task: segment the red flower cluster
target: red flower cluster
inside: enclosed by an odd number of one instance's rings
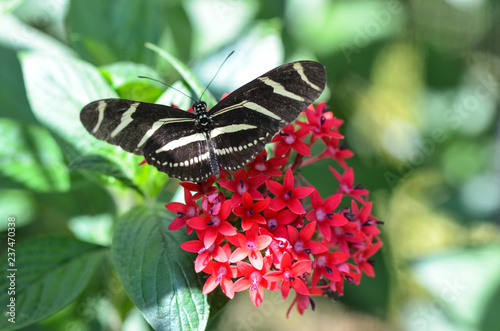
[[[337,129],[343,122],[328,112],[325,103],[315,106],[309,106],[301,116],[305,121],[297,121],[287,126],[273,138],[274,146],[269,153],[265,150],[260,154],[246,168],[217,178],[213,177],[199,184],[181,183],[185,191],[185,203],[170,202],[165,208],[178,215],[168,228],[174,231],[184,226],[189,234],[195,230],[198,240],[187,241],[181,245],[184,250],[198,254],[195,263],[195,271],[209,274],[203,289],[204,294],[211,293],[218,285],[229,298],[234,298],[234,293],[249,289],[250,297],[255,306],[259,306],[264,298],[264,289],[281,291],[283,298],[287,298],[291,288],[297,295],[290,308],[296,304],[300,315],[309,305],[311,296],[334,294],[343,295],[344,282],[359,284],[362,273],[374,277],[373,262],[370,258],[382,247],[377,225],[383,224],[371,215],[372,204],[368,199],[369,191],[354,183],[354,170],[348,167],[344,159],[354,155],[339,142],[343,137]],[[330,166],[333,182],[331,187],[339,187],[330,197],[322,197],[314,187],[308,184],[304,178],[294,172],[303,166],[325,158],[330,158],[336,161],[339,171]],[[311,156],[311,145],[321,141],[326,148],[316,156]]]

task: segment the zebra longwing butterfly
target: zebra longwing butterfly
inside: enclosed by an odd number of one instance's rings
[[[318,98],[325,88],[326,74],[324,67],[320,63],[312,61],[299,61],[282,65],[247,83],[230,94],[208,111],[206,103],[202,101],[194,102],[192,113],[168,106],[115,98],[98,100],[90,103],[83,108],[80,115],[81,121],[86,129],[97,138],[119,146],[125,150],[145,157],[147,163],[170,176],[184,181],[197,182],[204,181],[212,175],[219,176],[221,168],[228,171],[234,171],[242,168],[264,149],[265,144],[270,142],[274,135],[285,126],[297,118],[301,111]]]

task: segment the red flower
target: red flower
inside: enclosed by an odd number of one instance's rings
[[[211,292],[220,284],[222,290],[225,295],[231,299],[234,297],[234,292],[232,288],[233,284],[232,279],[237,276],[237,270],[235,266],[231,266],[228,262],[218,262],[211,260],[203,271],[210,275],[204,285],[202,293],[207,294]],[[231,253],[228,243],[221,248],[227,260]]]
[[[290,256],[288,253],[284,253],[280,262],[280,270],[270,272],[264,275],[264,278],[273,282],[281,282],[281,293],[284,300],[288,297],[290,286],[298,293],[305,295],[309,295],[309,293],[307,285],[300,276],[311,271],[311,260],[301,260],[296,262],[292,265]]]
[[[290,243],[293,249],[294,256],[300,260],[305,259],[309,259],[309,254],[318,254],[323,253],[328,251],[328,247],[318,242],[311,239],[314,233],[316,226],[316,222],[312,222],[303,227],[300,233],[295,227],[288,225],[287,229]]]
[[[177,214],[177,217],[170,223],[168,228],[171,232],[179,229],[185,225],[187,220],[194,217],[199,215],[200,211],[198,204],[196,204],[195,200],[191,195],[191,194],[188,190],[184,190],[184,194],[185,204],[180,203],[176,202],[172,202],[165,205],[166,208],[170,211]],[[189,235],[193,229],[187,224],[186,230]]]
[[[269,206],[273,210],[278,211],[282,209],[286,206],[294,213],[298,215],[306,213],[302,205],[299,200],[311,194],[314,189],[310,187],[300,187],[294,188],[294,180],[292,170],[288,169],[285,175],[283,185],[275,181],[270,180],[266,182],[267,187],[276,197],[272,199]]]
[[[183,182],[179,184],[189,191],[191,191],[196,192],[194,196],[194,200],[198,200],[200,198],[205,195],[209,195],[213,194],[217,192],[217,188],[212,185],[216,182],[216,177],[212,175],[213,176],[209,177],[206,181],[203,181],[197,184],[189,182]]]
[[[311,286],[314,287],[316,286],[321,276],[324,275],[327,279],[331,281],[336,282],[340,281],[342,277],[340,272],[337,268],[337,265],[346,261],[349,257],[348,255],[342,252],[333,252],[321,254],[315,257],[313,264],[313,272],[311,280]]]
[[[225,221],[229,215],[231,211],[230,204],[230,200],[226,200],[222,204],[219,211],[210,213],[209,216],[200,216],[189,219],[187,222],[190,226],[197,230],[205,230],[203,240],[205,248],[209,248],[215,241],[217,237],[218,233],[220,233],[225,236],[233,236],[236,234],[236,230],[234,228],[229,222]]]
[[[370,277],[374,277],[375,275],[374,268],[373,270],[374,260],[367,259],[374,255],[382,246],[382,242],[378,242],[367,246],[364,250],[360,250],[353,254],[353,259],[357,265],[366,275]]]
[[[328,241],[331,237],[331,226],[340,226],[345,224],[348,222],[346,218],[340,214],[334,213],[342,198],[342,194],[337,194],[327,198],[324,203],[319,193],[316,190],[311,193],[310,198],[312,205],[314,209],[308,212],[306,218],[311,222],[317,222],[317,225],[320,232]]]
[[[282,175],[282,172],[278,168],[285,164],[288,158],[284,157],[275,157],[268,159],[266,149],[261,154],[257,155],[254,160],[248,166],[248,176],[251,178],[256,177],[260,175],[266,175],[278,177]]]
[[[338,181],[340,186],[339,193],[345,194],[350,196],[364,204],[365,202],[361,197],[362,195],[366,195],[370,192],[361,186],[363,185],[357,185],[353,188],[354,177],[353,168],[347,168],[342,176],[333,168],[329,166],[330,169]]]
[[[262,200],[263,196],[261,192],[257,191],[257,188],[270,178],[267,176],[260,176],[253,178],[249,179],[244,168],[233,173],[234,180],[226,179],[219,179],[219,185],[234,193],[231,198],[231,207],[233,208],[242,203],[242,197],[245,192],[248,192],[251,196],[253,200]]]
[[[276,211],[273,210],[268,207],[264,211],[264,215],[266,222],[267,228],[273,236],[278,237],[286,237],[288,233],[285,226],[289,224],[296,219],[297,215],[288,210]]]
[[[239,261],[237,263],[238,276],[242,275],[243,277],[237,280],[232,287],[232,291],[239,292],[249,289],[249,294],[252,302],[257,308],[262,303],[264,296],[264,288],[272,290],[277,286],[263,277],[265,273],[269,270],[271,265],[269,256],[264,259],[263,268],[261,269],[257,269],[252,265],[245,262]]]
[[[384,224],[380,221],[371,216],[370,217],[372,206],[372,202],[368,202],[363,205],[359,210],[356,202],[352,199],[351,206],[354,221],[365,235],[369,236],[378,235],[380,232],[376,225],[379,224]]]
[[[340,280],[336,282],[332,281],[329,286],[332,291],[339,293],[339,295],[344,295],[343,291],[344,279],[349,283],[359,284],[360,280],[360,276],[358,268],[352,264],[348,263],[343,263],[337,267],[341,274]]]
[[[265,209],[270,201],[267,199],[259,201],[254,204],[252,198],[248,192],[244,192],[242,199],[242,206],[236,206],[233,211],[235,215],[242,217],[242,229],[245,231],[249,230],[253,225],[266,224],[266,219],[262,215],[258,214]]]
[[[337,244],[341,251],[347,254],[350,254],[349,249],[349,243],[357,243],[362,242],[366,239],[359,229],[356,223],[352,222],[349,222],[342,226],[334,227],[332,232],[332,236],[330,240],[330,244],[333,245]]]
[[[256,269],[260,270],[263,266],[263,259],[261,251],[262,250],[268,247],[272,240],[271,236],[265,235],[258,235],[258,227],[254,226],[243,234],[238,232],[235,236],[227,237],[227,238],[231,243],[239,247],[230,255],[230,262],[233,263],[242,260],[248,256],[251,263]]]
[[[312,132],[315,139],[325,136],[328,136],[340,139],[344,137],[336,131],[340,125],[342,125],[343,121],[338,119],[333,116],[333,113],[329,112],[326,103],[322,102],[315,107],[311,104],[304,112],[307,118],[308,122],[306,123],[298,121],[297,122],[300,126],[306,128]]]
[[[311,156],[311,153],[309,149],[306,144],[302,141],[309,132],[307,128],[298,129],[296,133],[293,125],[289,124],[283,128],[280,133],[273,137],[272,142],[278,142],[275,153],[276,156],[282,156],[290,150],[290,148],[294,149],[298,153],[305,156]]]
[[[310,297],[311,296],[321,296],[323,293],[322,289],[317,287],[315,288],[309,288],[309,295],[304,295],[296,292],[296,296],[294,300],[289,308],[287,312],[287,318],[288,318],[291,310],[296,303],[297,305],[297,309],[300,315],[302,315],[304,311],[308,308],[310,302],[314,303]],[[314,309],[314,304],[313,306],[313,311]]]
[[[206,233],[200,230],[198,234],[202,240],[194,240],[186,242],[180,245],[181,248],[189,252],[198,253],[198,255],[195,261],[195,271],[198,273],[204,269],[208,264],[211,258],[212,258],[220,262],[228,262],[225,254],[221,247],[219,246],[225,238],[222,234],[219,233],[214,243],[210,247],[206,248],[203,242],[203,238]]]
[[[321,137],[322,141],[325,143],[326,147],[325,151],[318,157],[321,158],[329,157],[335,159],[343,168],[347,168],[347,164],[343,159],[350,158],[355,154],[352,151],[345,147],[345,144],[340,144],[340,139],[333,138],[329,137]]]

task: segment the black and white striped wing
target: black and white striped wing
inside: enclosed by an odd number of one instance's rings
[[[325,88],[326,80],[326,73],[323,65],[313,61],[299,61],[283,65],[270,71],[241,87],[219,102],[209,113],[215,128],[211,131],[210,135],[220,167],[226,170],[233,171],[242,168],[263,150],[265,144],[270,142],[273,136],[286,125],[296,119],[300,113],[319,97]]]
[[[192,129],[195,125],[194,115],[185,111],[163,105],[140,102],[123,99],[114,98],[98,100],[90,103],[83,108],[80,114],[80,118],[83,125],[89,132],[97,138],[119,146],[125,150],[139,155],[143,155],[143,150],[146,143],[160,128],[166,129],[170,128],[173,131],[179,131],[179,126],[186,128]]]
[[[198,131],[195,125],[182,123],[175,126],[174,131],[166,125],[157,130],[153,139],[148,140],[144,148],[144,155],[148,163],[155,166],[159,170],[166,173],[171,177],[179,179],[183,181],[198,182],[208,179],[212,174],[219,175],[219,169],[211,143],[208,138],[208,133]]]

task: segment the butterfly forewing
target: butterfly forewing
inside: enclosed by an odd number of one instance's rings
[[[97,138],[122,147],[124,150],[145,156],[147,162],[172,177],[187,181],[197,182],[205,180],[212,175],[219,175],[219,166],[225,170],[234,171],[242,168],[256,156],[280,129],[297,118],[298,114],[321,95],[326,83],[326,75],[324,67],[319,63],[311,61],[301,61],[286,64],[272,70],[234,91],[206,114],[206,106],[202,101],[194,104],[195,114],[166,106],[120,99],[105,99],[92,102],[83,108],[80,117],[85,128]]]
[[[323,92],[326,82],[326,73],[321,63],[310,61],[300,61],[283,65],[270,71],[241,87],[229,95],[216,105],[210,112],[211,117],[216,127],[220,129],[227,128],[228,133],[217,135],[213,140],[216,153],[221,167],[226,170],[233,171],[241,168],[250,162],[258,154],[262,151],[265,144],[270,142],[275,133],[297,118],[297,116]],[[241,128],[241,130],[233,131],[235,127]]]
[[[174,132],[179,125],[188,125],[191,129],[194,125],[194,118],[193,114],[175,108],[162,105],[134,101],[122,99],[102,99],[90,103],[83,108],[80,114],[80,118],[82,123],[87,130],[97,138],[119,146],[125,150],[139,155],[143,155],[143,149],[146,143],[156,132],[160,127],[165,128],[169,128]]]

